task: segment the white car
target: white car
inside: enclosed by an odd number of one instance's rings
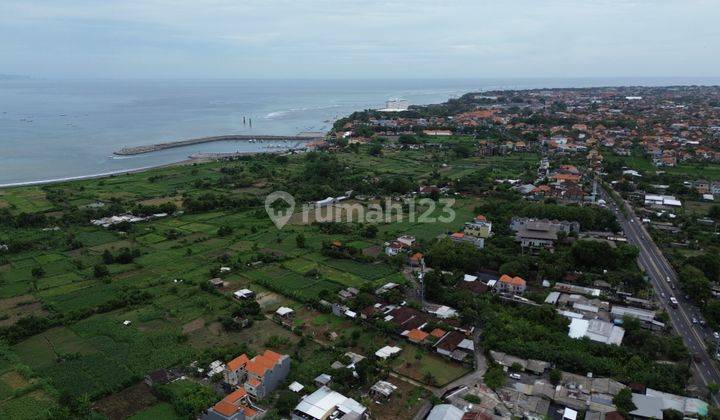
[[[521,375],[517,373],[512,373],[508,376],[513,379],[519,380],[521,379]]]

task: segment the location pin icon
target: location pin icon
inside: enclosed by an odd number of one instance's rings
[[[268,215],[278,229],[282,229],[293,215],[295,205],[295,201],[292,195],[284,191],[275,191],[267,196],[265,202],[265,208]],[[279,200],[284,201],[287,205],[287,207],[276,209],[273,205]]]

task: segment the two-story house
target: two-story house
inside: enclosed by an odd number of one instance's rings
[[[491,236],[492,228],[492,223],[487,220],[485,216],[481,215],[477,215],[472,222],[465,223],[463,231],[466,235],[477,238],[481,238],[486,239]]]
[[[526,286],[526,281],[520,277],[512,277],[504,273],[500,278],[495,287],[498,291],[506,293],[519,294],[517,295],[524,293]]]
[[[266,349],[265,352],[250,359],[247,355],[243,354],[228,362],[224,374],[225,381],[232,386],[242,386],[245,391],[251,396],[257,399],[263,399],[270,393],[287,377],[290,367],[290,357]]]

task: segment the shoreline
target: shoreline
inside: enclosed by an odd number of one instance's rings
[[[32,181],[24,181],[4,184],[0,184],[0,189],[7,188],[33,186],[48,185],[76,181],[105,178],[118,175],[138,173],[154,169],[197,163],[202,163],[202,159],[191,159],[193,158],[175,162],[141,167],[93,174],[51,179]]]
[[[144,172],[149,170],[190,164],[203,163],[244,156],[250,156],[260,154],[276,154],[290,152],[299,153],[299,149],[288,148],[268,151],[228,152],[202,152],[189,155],[187,158],[179,161],[128,169],[124,169],[93,174],[48,179],[31,181],[25,181],[6,183],[0,184],[0,189],[21,187],[51,185],[60,183],[112,177],[118,175],[131,174]],[[185,142],[189,140],[182,140],[177,142],[170,142],[171,146],[160,148],[160,149],[122,155],[117,152],[113,154],[120,156],[129,156],[139,154],[150,153],[168,148],[173,148],[186,146],[190,144],[177,144]],[[236,136],[217,136],[207,138],[193,139],[189,141],[201,140],[197,143],[223,141],[217,137],[238,137]],[[316,138],[302,137],[301,141],[305,141],[311,143],[318,140]],[[152,147],[150,146],[139,146],[142,147]]]

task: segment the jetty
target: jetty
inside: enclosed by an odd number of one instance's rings
[[[248,141],[252,142],[273,141],[300,141],[309,142],[321,140],[323,136],[310,136],[309,133],[301,133],[300,135],[292,136],[268,135],[228,135],[205,137],[147,145],[131,147],[125,147],[113,153],[116,155],[122,156],[135,155],[149,153],[167,149],[181,147],[198,144],[222,141]]]

